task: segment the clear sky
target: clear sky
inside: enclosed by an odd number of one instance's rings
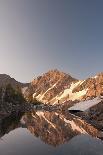
[[[103,0],[0,0],[0,73],[5,73],[10,75],[19,81],[25,82],[30,81],[35,77],[44,73],[51,69],[55,69],[56,68],[65,72],[69,73],[73,76],[80,79],[84,79],[97,73],[103,71]]]

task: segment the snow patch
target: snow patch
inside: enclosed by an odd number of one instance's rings
[[[33,98],[35,98],[39,100],[40,101],[46,102],[44,101],[46,100],[43,100],[44,97],[46,93],[52,89],[57,85],[58,81],[54,84],[54,85],[47,90],[46,91],[45,93],[41,95],[40,93],[37,97],[35,92],[33,95]]]
[[[83,83],[85,81],[79,81],[75,83],[72,83],[70,87],[70,88],[64,90],[64,91],[59,97],[59,95],[52,99],[55,100],[56,100],[54,103],[54,104],[58,102],[57,101],[63,99],[63,98],[68,97],[68,99],[73,101],[77,99],[79,99],[86,94],[88,89],[85,89],[81,91],[73,93],[72,92],[74,89],[75,88]]]
[[[96,105],[101,102],[102,99],[99,97],[97,97],[91,100],[83,101],[76,104],[68,109],[69,110],[76,110],[85,111],[92,107],[92,106]]]
[[[93,77],[90,78],[94,79],[98,78],[98,75],[97,75]]]
[[[37,97],[36,95],[36,99],[40,99],[41,95],[40,93]]]
[[[33,99],[36,95],[36,94],[35,92],[33,95]]]
[[[47,92],[52,89],[56,86],[57,82],[51,87],[43,94],[41,96],[39,99],[40,100],[42,100]]]
[[[95,79],[99,77],[97,76],[94,77]]]

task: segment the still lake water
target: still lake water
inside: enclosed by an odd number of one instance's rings
[[[31,113],[21,114],[13,114],[13,115],[1,120],[0,127],[0,155],[103,155],[103,143],[100,139],[96,138],[98,136],[99,132],[99,131],[90,125],[78,118],[70,114],[63,114],[56,112],[45,112],[41,111],[35,112],[35,111]]]

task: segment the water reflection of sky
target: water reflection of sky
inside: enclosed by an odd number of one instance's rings
[[[67,143],[59,146],[55,148],[42,142],[39,138],[34,137],[27,129],[19,128],[12,131],[8,134],[4,135],[0,141],[0,154],[3,155],[68,155],[66,154],[73,155],[102,155],[103,153],[103,144],[101,140],[94,138],[93,138],[88,135],[82,135],[76,136],[73,138]]]

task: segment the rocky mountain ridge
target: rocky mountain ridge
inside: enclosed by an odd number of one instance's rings
[[[16,89],[20,89],[26,87],[28,87],[29,84],[27,83],[22,83],[17,81],[13,78],[6,74],[0,74],[0,87],[4,87],[9,84],[14,88]]]
[[[74,78],[68,74],[61,72],[57,70],[52,70],[38,77],[31,82],[28,88],[25,92],[25,96],[27,99],[31,97],[44,103],[55,104],[59,103],[63,103],[67,101],[77,101],[90,99],[97,96],[101,95],[103,92],[103,73],[98,74],[94,77],[89,78],[85,80],[78,80]]]
[[[56,68],[55,70],[51,70],[48,72],[34,79],[33,79],[31,83],[21,83],[12,78],[8,75],[4,74],[0,74],[0,87],[5,87],[5,85],[10,84],[11,84],[12,87],[18,89],[18,88],[21,89],[24,96],[27,100],[31,99],[35,101],[35,99],[42,102],[43,103],[55,105],[53,104],[61,104],[66,102],[71,101],[77,102],[78,101],[90,99],[100,95],[103,94],[103,73],[100,73],[93,77],[89,78],[85,80],[79,80],[75,78],[74,78],[70,75],[60,71],[59,72]]]

